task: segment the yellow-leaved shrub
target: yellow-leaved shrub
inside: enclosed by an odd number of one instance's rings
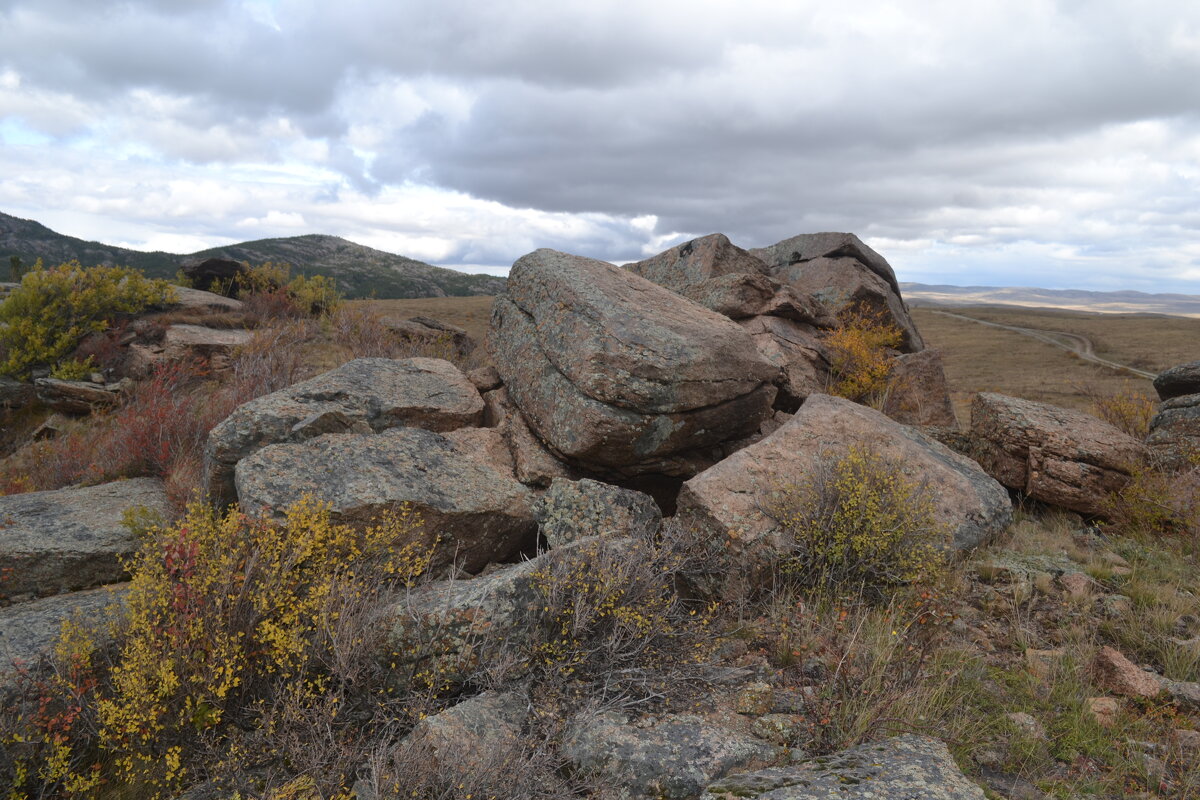
[[[786,536],[788,552],[780,568],[804,587],[857,592],[882,597],[889,588],[935,577],[942,570],[950,533],[936,518],[932,492],[928,487],[904,475],[903,466],[864,447],[852,447],[842,456],[825,458],[797,484],[779,490],[769,511]]]
[[[149,279],[133,268],[100,266],[85,268],[76,260],[50,268],[43,268],[40,260],[0,306],[0,346],[5,351],[0,373],[21,378],[28,377],[31,368],[40,364],[55,366],[72,352],[86,334],[105,330],[118,315],[137,313],[153,306],[172,302],[175,298],[174,288],[166,281]]]
[[[70,730],[38,723],[37,715],[26,713],[17,732],[7,738],[22,745],[11,772],[15,796],[88,796],[85,790],[101,783],[140,798],[172,797],[191,781],[222,773],[241,774],[250,763],[285,762],[293,756],[270,749],[273,736],[287,742],[287,731],[320,723],[336,740],[339,730],[358,730],[339,702],[354,670],[374,658],[374,646],[345,619],[407,585],[427,569],[430,551],[416,514],[404,506],[386,514],[362,530],[333,521],[329,507],[306,498],[289,508],[282,522],[248,517],[235,508],[222,515],[201,502],[190,506],[180,523],[141,531],[142,545],[130,563],[132,578],[115,638],[111,665],[87,678],[88,693],[65,691],[81,699],[71,718],[86,717],[88,724]],[[72,640],[70,665],[89,666],[94,648]],[[345,776],[330,774],[321,778],[339,786]],[[82,685],[82,679],[74,676],[64,689]]]
[[[886,397],[893,371],[893,350],[902,344],[902,332],[879,311],[873,311],[858,305],[850,305],[838,314],[839,326],[825,336],[824,341],[830,355],[830,393],[863,404],[880,407]]]

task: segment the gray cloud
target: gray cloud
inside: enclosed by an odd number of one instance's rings
[[[1200,253],[1194,249],[1200,204],[1200,7],[1184,0],[1137,8],[1121,0],[863,3],[846,10],[832,3],[543,2],[526,0],[505,4],[286,0],[94,3],[87,0],[0,1],[0,72],[20,84],[0,94],[0,119],[18,120],[64,144],[92,138],[93,152],[128,150],[168,171],[181,162],[215,170],[263,167],[303,174],[304,191],[255,190],[237,178],[249,198],[272,197],[279,209],[213,209],[191,229],[237,237],[235,223],[296,215],[382,240],[424,241],[450,262],[507,263],[524,247],[557,246],[617,260],[638,258],[665,242],[721,229],[745,245],[764,244],[806,229],[850,229],[892,248],[888,258],[914,274],[951,275],[955,263],[999,275],[1138,283],[1200,292]],[[483,238],[457,212],[439,222],[350,218],[419,186],[472,197]],[[35,186],[0,179],[0,205],[38,193]]]

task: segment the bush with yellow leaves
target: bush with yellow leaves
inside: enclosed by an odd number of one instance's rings
[[[780,567],[803,587],[839,592],[848,591],[881,597],[896,586],[935,577],[942,571],[950,532],[936,518],[931,488],[905,476],[903,466],[864,447],[851,447],[843,456],[826,458],[800,483],[780,490],[769,512],[787,536],[788,554]]]
[[[881,406],[886,397],[893,371],[893,350],[902,344],[902,332],[879,311],[873,311],[858,305],[850,305],[838,314],[839,326],[825,336],[824,342],[830,354],[830,393],[877,408]]]
[[[133,268],[100,266],[85,268],[76,260],[51,268],[43,268],[39,260],[0,306],[0,346],[4,352],[0,373],[25,379],[34,365],[49,364],[62,376],[85,375],[81,364],[61,363],[87,334],[106,330],[119,315],[133,314],[174,300],[174,290],[166,281],[149,279]]]
[[[130,566],[133,574],[109,669],[91,657],[96,645],[73,640],[68,666],[76,670],[95,665],[92,675],[71,677],[71,686],[88,685],[88,693],[68,692],[81,701],[72,718],[87,718],[89,725],[49,729],[31,713],[6,739],[21,746],[8,776],[16,796],[80,796],[101,783],[140,798],[172,796],[192,781],[244,773],[247,764],[271,764],[285,772],[310,753],[280,752],[277,743],[296,739],[285,729],[301,725],[335,740],[358,738],[364,711],[343,700],[348,683],[366,684],[363,662],[372,660],[378,642],[367,641],[369,626],[347,625],[347,618],[413,581],[428,566],[430,547],[415,539],[421,521],[404,507],[361,530],[333,522],[328,507],[306,498],[288,510],[282,523],[251,518],[234,509],[222,516],[204,504],[193,504],[178,525],[150,528]],[[338,791],[357,764],[323,763],[322,788]],[[317,751],[312,735],[304,747]]]

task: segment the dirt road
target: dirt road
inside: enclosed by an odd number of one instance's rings
[[[1101,358],[1095,354],[1093,343],[1086,336],[1062,331],[1049,331],[991,322],[951,312],[929,309],[932,313],[1019,333],[1076,354],[1082,359],[1111,369],[1127,372],[1145,378],[1152,379],[1156,378],[1156,373],[1148,372]]]

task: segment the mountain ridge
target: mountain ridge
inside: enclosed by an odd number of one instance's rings
[[[122,265],[133,267],[154,278],[174,278],[181,265],[188,260],[221,257],[258,264],[267,261],[290,263],[295,274],[325,274],[335,279],[345,297],[413,298],[426,297],[489,295],[503,291],[505,279],[484,275],[474,275],[432,265],[400,255],[389,253],[326,234],[308,234],[294,237],[268,238],[214,247],[187,254],[177,254],[160,251],[146,252],[82,239],[59,233],[36,221],[24,219],[0,212],[0,271],[11,256],[16,255],[27,265],[39,258],[51,265],[74,259],[86,264]]]

